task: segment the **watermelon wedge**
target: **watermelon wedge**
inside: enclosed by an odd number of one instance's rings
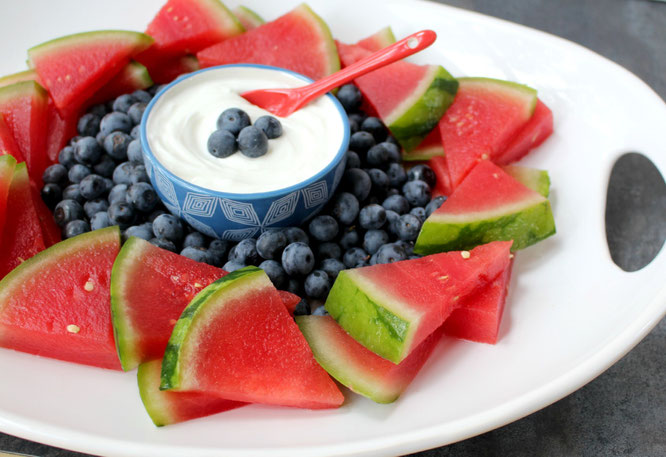
[[[244,6],[240,5],[232,10],[233,13],[243,26],[245,30],[250,30],[264,24],[265,22],[256,12]]]
[[[103,87],[97,91],[84,106],[91,106],[100,103],[105,103],[123,94],[130,93],[138,90],[145,89],[153,85],[153,81],[146,67],[137,61],[131,61]]]
[[[316,80],[339,70],[340,64],[333,39],[327,24],[305,4],[301,4],[290,12],[273,21],[264,24],[241,35],[229,39],[198,52],[197,57],[202,68],[218,65],[237,63],[254,63],[282,67],[302,74]]]
[[[4,277],[16,267],[45,248],[41,227],[32,199],[29,177],[25,163],[21,163],[15,166],[8,194],[6,210],[7,215],[0,240],[0,278]]]
[[[406,61],[399,61],[355,79],[355,83],[367,101],[406,151],[410,151],[420,143],[437,124],[444,113],[453,101],[458,85],[457,81],[442,67],[437,65],[420,66]],[[338,52],[343,66],[347,66],[369,55],[372,52],[359,45],[350,45],[337,42]]]
[[[111,322],[109,296],[109,284],[112,265],[120,247],[120,234],[117,227],[110,227],[81,235],[59,243],[24,262],[0,281],[0,346],[52,358],[110,369],[120,369],[114,343]]]
[[[454,102],[439,123],[439,128],[451,181],[452,190],[456,188],[480,160],[494,160],[508,145],[514,136],[526,125],[533,113],[537,99],[535,90],[523,85],[507,81],[485,78],[459,78],[460,87]]]
[[[16,161],[14,157],[10,155],[0,155],[0,240],[3,232],[3,229],[7,214],[7,204],[10,187],[16,165]]]
[[[396,42],[396,39],[390,26],[387,26],[374,34],[356,43],[359,46],[372,52],[374,52],[384,48]]]
[[[183,74],[195,71],[199,69],[199,64],[195,55],[186,55],[181,57],[169,58],[164,60],[160,60],[150,63],[149,72],[155,84],[166,84],[172,81],[179,76]]]
[[[434,157],[444,157],[444,149],[442,143],[441,136],[438,128],[434,128],[414,149],[408,152],[404,151],[402,155],[403,160],[414,161],[428,160]]]
[[[18,162],[25,162],[25,159],[22,154],[17,144],[11,131],[7,125],[2,114],[0,114],[0,156],[7,155],[11,156]]]
[[[0,111],[20,151],[21,155],[25,158],[31,178],[37,182],[41,182],[42,173],[48,165],[45,146],[46,142],[48,99],[48,94],[40,85],[33,81],[24,81],[0,88]]]
[[[550,189],[550,178],[547,171],[514,165],[508,165],[501,168],[507,173],[522,184],[545,197],[548,198]]]
[[[448,197],[452,193],[450,177],[445,158],[440,156],[434,156],[427,163],[435,173],[436,177],[436,182],[435,186],[432,190],[432,197],[443,195]]]
[[[490,344],[496,344],[502,317],[507,296],[513,262],[510,262],[505,271],[494,280],[476,293],[463,300],[459,308],[455,309],[444,323],[442,328],[445,334],[461,339]]]
[[[500,165],[509,164],[517,161],[526,155],[532,149],[537,147],[545,141],[553,132],[553,115],[551,111],[541,100],[538,99],[532,116],[529,120],[511,141],[504,151],[501,152],[493,161]]]
[[[441,338],[442,332],[439,328],[429,336],[399,364],[395,364],[371,352],[356,341],[347,333],[329,316],[296,316],[296,321],[320,365],[339,382],[359,394],[367,397],[378,403],[390,403],[396,400],[406,389],[425,363]]]
[[[42,200],[40,191],[36,184],[31,181],[30,183],[30,187],[32,198],[32,202],[40,225],[45,247],[48,248],[62,240],[60,227],[56,224],[53,213],[51,211]]]
[[[242,402],[237,402],[198,392],[183,392],[163,391],[159,390],[162,360],[160,359],[139,364],[137,375],[140,395],[145,408],[151,419],[156,426],[164,426],[214,414],[246,405]]]
[[[469,249],[475,246],[497,240],[513,240],[512,250],[522,249],[550,236],[555,233],[555,226],[550,203],[544,196],[520,183],[491,162],[486,160],[479,163],[446,201],[425,220],[413,250],[421,255],[457,249]]]
[[[30,66],[36,71],[52,98],[58,110],[64,115],[77,113],[90,97],[112,79],[130,60],[134,56],[149,47],[153,41],[149,36],[138,32],[111,30],[80,33],[66,36],[40,44],[28,50]]]
[[[173,331],[162,363],[161,390],[200,391],[232,400],[316,409],[338,407],[345,399],[335,384],[315,360],[307,343],[281,301],[279,295],[266,274],[256,267],[246,267],[235,271],[218,280],[199,293],[183,312]]]
[[[149,360],[162,358],[174,325],[187,305],[197,293],[213,282],[226,274],[225,270],[201,263],[160,248],[140,238],[130,237],[124,244],[114,263],[111,278],[111,312],[118,354],[123,370],[128,371]]]
[[[230,12],[220,0],[168,0],[149,24],[145,32],[155,39],[154,44],[146,53],[163,59],[167,57],[179,57],[185,54],[191,54],[236,35],[242,34],[245,30],[234,14]]]
[[[480,246],[469,252],[451,252],[387,264],[382,264],[342,271],[338,276],[325,303],[326,310],[354,339],[373,352],[395,363],[400,363],[422,342],[437,329],[465,297],[496,278],[509,262],[511,242],[497,242]]]

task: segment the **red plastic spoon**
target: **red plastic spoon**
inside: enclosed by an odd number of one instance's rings
[[[296,88],[264,89],[250,91],[240,94],[248,101],[280,117],[286,117],[299,109],[312,100],[328,92],[333,89],[369,72],[416,53],[431,45],[436,40],[436,33],[431,30],[422,30],[372,54],[339,71],[308,85]]]

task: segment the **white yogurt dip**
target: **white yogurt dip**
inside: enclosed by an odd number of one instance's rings
[[[227,67],[200,72],[176,84],[158,97],[148,116],[146,126],[146,137],[152,153],[163,166],[177,176],[193,184],[212,190],[234,193],[251,193],[273,191],[297,184],[315,175],[329,164],[339,151],[344,135],[344,123],[336,105],[327,97],[321,97],[286,118],[277,117],[283,126],[283,135],[268,141],[268,153],[258,158],[250,158],[238,152],[227,158],[217,158],[208,153],[207,142],[210,135],[215,129],[218,117],[226,108],[237,107],[247,112],[253,122],[259,117],[270,113],[246,101],[239,94],[252,89],[305,86],[306,82],[290,74],[274,70],[252,67]]]

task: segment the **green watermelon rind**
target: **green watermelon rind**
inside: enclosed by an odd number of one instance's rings
[[[201,290],[192,300],[183,311],[173,330],[166,349],[162,363],[160,390],[166,390],[177,389],[181,386],[183,366],[184,362],[181,351],[189,339],[197,336],[191,333],[197,328],[197,320],[206,318],[206,312],[209,304],[215,305],[213,299],[219,294],[236,288],[245,289],[249,294],[252,288],[248,286],[248,282],[265,275],[264,271],[256,267],[249,266],[230,273]]]
[[[509,165],[502,167],[505,172],[527,187],[547,198],[549,197],[550,189],[550,178],[547,171],[516,165]]]
[[[4,76],[0,78],[0,87],[5,87],[16,83],[30,81],[37,81],[38,77],[35,71],[31,69],[23,71]]]
[[[403,150],[402,155],[403,161],[424,161],[429,160],[435,157],[441,157],[445,155],[442,146],[429,146],[431,147],[419,149],[418,147],[409,152]]]
[[[307,19],[307,15],[312,21],[308,21],[318,27],[321,42],[325,48],[321,50],[323,56],[327,56],[329,68],[327,70],[326,74],[331,74],[340,70],[341,66],[334,38],[329,27],[325,21],[318,15],[306,4],[303,3],[296,7],[293,11]]]
[[[173,423],[174,421],[173,417],[169,415],[169,410],[168,405],[161,403],[159,396],[150,395],[154,375],[157,370],[161,371],[161,364],[159,360],[154,360],[148,362],[142,363],[138,366],[137,375],[137,381],[140,397],[146,411],[154,424],[159,427]]]
[[[328,312],[338,323],[342,327],[360,343],[373,352],[397,364],[404,358],[413,339],[413,329],[418,327],[419,316],[408,317],[407,308],[400,312],[398,303],[391,303],[391,297],[376,297],[371,295],[381,294],[381,291],[371,291],[370,285],[365,283],[354,270],[343,270],[339,274],[330,291],[325,304],[325,308]],[[370,334],[366,331],[371,328]]]
[[[418,87],[410,97],[406,99],[392,112],[385,117],[384,121],[393,135],[407,152],[417,147],[432,129],[436,127],[444,113],[453,102],[458,89],[459,82],[442,66],[432,65],[428,77],[421,81]]]
[[[541,195],[535,193],[535,197],[484,212],[477,212],[455,215],[433,213],[424,223],[414,247],[414,253],[425,255],[455,250],[469,250],[479,245],[495,241],[506,241],[513,240],[512,251],[523,249],[555,234],[555,225],[550,203]]]
[[[121,38],[131,42],[134,42],[136,46],[135,53],[138,53],[148,48],[153,42],[153,38],[146,34],[140,32],[123,30],[101,30],[97,31],[84,32],[63,36],[40,44],[28,49],[28,64],[32,69],[34,66],[34,60],[62,52],[66,52],[71,49],[75,49],[81,45],[90,45],[105,41],[110,41],[114,42]]]
[[[371,36],[365,39],[358,42],[357,44],[363,47],[368,50],[373,52],[388,46],[395,43],[396,39],[391,27],[390,26],[386,26]],[[372,40],[373,44],[372,47],[364,45],[367,40]]]
[[[526,85],[516,82],[491,78],[485,77],[462,77],[457,79],[461,85],[473,84],[487,88],[491,88],[495,90],[500,90],[505,91],[507,95],[524,97],[529,103],[525,103],[526,111],[524,114],[527,121],[533,114],[537,104],[537,90]]]
[[[48,92],[41,85],[34,81],[30,80],[15,83],[4,87],[0,87],[0,104],[1,104],[18,96],[23,96],[29,93],[36,95],[41,102],[45,105],[48,103]]]
[[[120,245],[120,231],[117,225],[105,228],[85,233],[58,243],[49,248],[38,253],[18,266],[4,277],[0,282],[0,313],[2,313],[2,303],[6,302],[6,297],[13,294],[14,287],[20,287],[22,277],[27,276],[32,277],[39,272],[40,268],[50,263],[57,267],[61,258],[64,260],[75,252],[77,247],[86,247],[97,241],[101,241],[113,238],[118,240],[118,245]],[[26,165],[22,164],[17,164],[16,169]]]
[[[126,72],[130,75],[132,80],[135,84],[136,87],[147,88],[153,85],[153,81],[150,75],[148,69],[144,65],[139,62],[132,60],[125,69],[120,71]]]
[[[265,23],[264,19],[258,14],[253,10],[243,5],[239,5],[231,11],[242,25],[242,20],[240,20],[241,17],[246,19],[247,22],[252,23],[256,27]]]
[[[240,34],[245,32],[245,28],[233,12],[220,0],[198,0],[201,2],[205,2],[209,4],[209,7],[205,8],[211,15],[215,15],[217,17],[219,25],[226,31],[230,32],[230,36]]]

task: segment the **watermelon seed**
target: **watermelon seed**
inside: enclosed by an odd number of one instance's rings
[[[66,326],[66,328],[68,332],[76,334],[77,333],[79,333],[80,329],[77,325],[71,324]]]
[[[203,285],[199,283],[195,283],[194,286],[196,288],[201,288],[202,286]]]
[[[86,282],[84,286],[84,289],[89,292],[93,290],[94,289],[94,285],[92,281],[91,282],[90,280]]]
[[[509,258],[512,259],[514,258],[514,254],[509,254]]]
[[[484,160],[488,160],[489,157],[488,154],[485,153],[481,155],[481,159]]]
[[[469,259],[471,255],[469,251],[463,250],[465,251],[461,251],[461,256],[465,259]]]
[[[442,275],[444,276],[440,276],[439,279],[443,281],[448,280],[449,276],[447,275]]]
[[[177,321],[176,319],[170,319],[169,323],[171,324],[169,325],[174,325],[178,322]]]

